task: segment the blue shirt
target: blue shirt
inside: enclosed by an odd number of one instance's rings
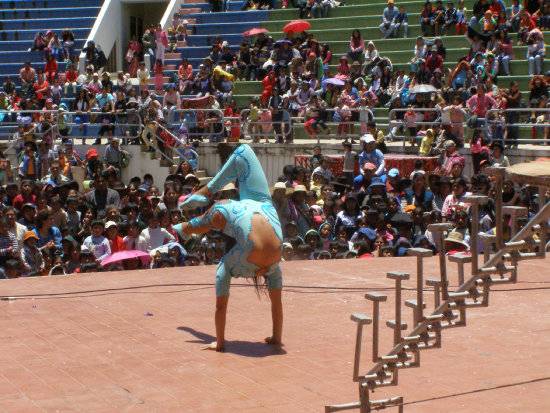
[[[394,18],[393,21],[393,23],[401,23],[408,22],[408,16],[406,12],[402,12],[404,13],[397,13]]]
[[[390,9],[387,6],[384,10],[383,13],[383,19],[385,23],[391,23],[396,15],[398,14],[398,10],[395,6]]]
[[[57,227],[51,227],[48,232],[48,236],[42,238],[37,228],[36,227],[33,231],[39,239],[36,245],[37,248],[40,248],[47,244],[49,241],[53,241],[57,248],[61,249],[62,235],[60,231]]]
[[[375,172],[374,176],[380,176],[385,174],[385,168],[384,157],[381,151],[375,148],[371,153],[367,153],[366,151],[362,151],[358,156],[359,164],[360,168],[363,169],[364,164],[368,162],[372,163],[376,166],[377,170]]]
[[[113,96],[111,94],[107,93],[105,97],[103,97],[102,93],[100,93],[96,95],[96,99],[98,103],[99,109],[101,110],[104,108],[105,104],[114,100]]]

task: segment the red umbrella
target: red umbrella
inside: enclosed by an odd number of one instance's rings
[[[267,29],[263,28],[253,28],[249,30],[244,32],[242,35],[242,37],[253,36],[262,33],[269,33],[269,31]]]
[[[291,22],[284,26],[283,30],[286,34],[290,31],[294,32],[292,33],[297,33],[302,32],[309,29],[311,26],[309,22],[301,20],[296,20]]]

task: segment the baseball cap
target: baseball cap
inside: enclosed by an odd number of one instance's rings
[[[115,227],[118,225],[113,221],[109,221],[105,224],[105,228],[106,230],[113,226]]]
[[[370,134],[366,134],[361,137],[361,142],[364,143],[368,143],[375,142],[375,141],[374,137]]]
[[[400,173],[398,169],[397,168],[393,168],[388,172],[388,176],[392,178],[396,178],[396,177],[400,176]]]

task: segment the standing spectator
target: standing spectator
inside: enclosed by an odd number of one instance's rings
[[[482,84],[477,87],[477,93],[473,96],[467,101],[467,107],[469,110],[471,115],[477,115],[477,123],[473,126],[479,128],[483,124],[484,120],[486,114],[489,109],[498,107],[498,103],[492,97],[485,93],[486,92],[486,88],[484,84]]]
[[[155,75],[155,91],[160,92],[163,90],[164,79],[163,78],[163,73],[164,67],[163,62],[161,59],[157,59],[153,71],[154,69]]]
[[[147,91],[149,83],[150,75],[150,71],[146,68],[145,63],[146,62],[140,62],[140,67],[137,72],[137,76],[139,83],[139,88],[140,92],[145,90],[146,91]]]
[[[375,166],[372,176],[379,177],[384,183],[386,180],[386,174],[384,156],[380,150],[376,149],[376,142],[374,138],[371,134],[366,134],[361,139],[363,150],[358,156],[360,172],[361,173],[354,178],[354,189],[357,189],[361,187],[363,183],[363,176],[366,175],[363,170],[368,162]]]
[[[145,249],[149,252],[154,249],[172,242],[176,242],[174,236],[165,229],[160,227],[160,218],[158,212],[154,212],[149,220],[149,227],[142,231],[141,236],[143,236]]]
[[[126,55],[126,60],[128,64],[128,72],[130,73],[131,77],[135,78],[137,74],[139,56],[141,52],[141,45],[137,40],[135,34],[133,34],[128,44]]]
[[[144,53],[148,53],[150,55],[151,61],[154,61],[156,54],[156,42],[155,25],[150,25],[142,36],[142,41]]]
[[[38,240],[38,236],[32,231],[28,231],[24,233],[23,244],[23,248],[21,249],[21,253],[22,275],[27,276],[33,273],[40,272],[44,269],[44,261],[43,257],[41,253],[36,246]]]
[[[120,202],[120,197],[117,191],[107,187],[107,179],[106,177],[110,175],[110,171],[105,171],[95,179],[94,184],[95,188],[86,195],[86,203],[100,219],[105,215],[105,209],[107,205],[114,205],[119,206]]]
[[[91,224],[91,228],[92,234],[86,238],[83,242],[83,250],[85,249],[91,252],[95,257],[96,261],[100,263],[105,259],[111,255],[111,252],[109,240],[103,235],[105,224],[100,220],[96,220]]]
[[[6,264],[8,260],[18,257],[18,244],[16,238],[8,230],[8,225],[7,221],[5,217],[0,217],[0,278],[6,278]]]
[[[383,21],[379,27],[381,31],[384,38],[390,38],[394,33],[395,26],[393,22],[394,18],[398,14],[398,10],[394,6],[393,0],[388,0],[387,7],[383,11]]]
[[[36,215],[36,228],[32,231],[37,235],[38,239],[37,246],[41,251],[45,249],[51,250],[56,249],[61,250],[62,235],[59,229],[53,225],[54,219],[52,212],[47,209],[43,209]]]

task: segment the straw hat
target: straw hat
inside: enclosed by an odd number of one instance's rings
[[[296,185],[298,186],[294,187],[294,193],[302,192],[307,193],[307,190],[305,186],[303,185]]]
[[[449,233],[447,237],[444,241],[445,243],[450,242],[452,242],[463,246],[467,248],[468,250],[470,247],[466,242],[465,244],[463,236],[460,232],[454,231],[453,231]]]
[[[285,194],[290,194],[294,192],[294,188],[288,188],[284,182],[276,182],[274,186],[270,188],[270,192],[272,196],[273,194],[276,190],[283,189],[285,190]]]

